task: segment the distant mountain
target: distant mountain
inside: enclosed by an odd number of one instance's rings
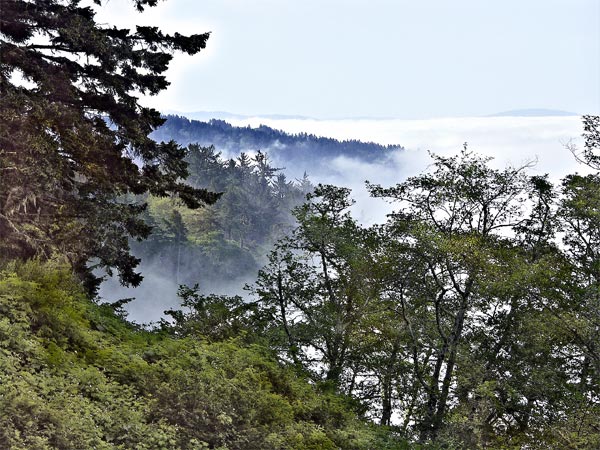
[[[506,111],[494,114],[489,115],[488,117],[537,117],[560,116],[577,116],[580,114],[560,110],[538,109],[532,108],[534,109],[523,109]]]
[[[262,125],[256,128],[234,126],[224,120],[216,119],[211,119],[207,121],[191,120],[185,117],[175,116],[166,116],[167,120],[164,125],[157,130],[151,135],[153,139],[160,141],[174,140],[184,146],[194,142],[204,146],[214,145],[217,151],[222,151],[225,155],[236,156],[241,152],[254,152],[260,150],[268,154],[271,159],[280,164],[305,162],[312,166],[319,161],[330,160],[339,156],[361,159],[367,161],[372,161],[384,158],[392,152],[404,149],[399,145],[390,145],[386,146],[372,142],[364,142],[356,140],[339,140],[305,133],[291,134]]]
[[[187,117],[185,118],[204,121],[208,121],[212,119],[229,120],[240,120],[258,117],[267,119],[280,120],[292,119],[307,120],[315,118],[298,115],[293,115],[273,114],[247,115],[234,113],[223,111],[202,111],[188,112],[166,111],[168,115],[172,116]]]

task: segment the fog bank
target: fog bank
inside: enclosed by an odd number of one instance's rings
[[[351,187],[357,202],[355,213],[360,221],[367,224],[383,221],[390,208],[386,203],[369,199],[364,184],[364,180],[385,185],[392,185],[425,170],[431,162],[428,151],[441,155],[448,156],[457,154],[466,142],[471,150],[479,154],[494,158],[491,164],[498,169],[509,165],[518,166],[535,162],[528,172],[534,175],[548,174],[555,183],[570,172],[586,172],[587,168],[578,164],[565,145],[571,143],[581,148],[581,119],[577,116],[544,116],[540,117],[473,117],[418,120],[384,119],[380,120],[364,119],[334,120],[299,119],[283,119],[256,117],[228,120],[234,125],[255,127],[262,124],[291,133],[305,132],[340,139],[355,139],[389,145],[402,145],[406,150],[398,153],[384,162],[370,163],[342,157],[335,158],[329,165],[305,168],[295,167],[286,167],[287,171],[295,175],[305,169],[314,181]]]

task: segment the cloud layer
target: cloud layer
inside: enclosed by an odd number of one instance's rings
[[[548,173],[553,181],[557,182],[568,173],[585,172],[586,168],[577,163],[565,145],[570,142],[581,148],[581,119],[576,116],[556,117],[497,117],[451,118],[420,120],[331,120],[254,118],[231,120],[232,124],[240,126],[257,126],[261,124],[293,133],[306,132],[339,139],[356,139],[384,144],[401,145],[406,149],[387,161],[369,163],[343,157],[335,158],[328,167],[287,168],[294,175],[306,169],[313,181],[340,185],[352,188],[357,202],[355,212],[360,221],[367,224],[383,221],[390,208],[387,204],[369,199],[364,184],[365,180],[384,185],[393,185],[425,170],[431,162],[428,151],[445,156],[457,154],[466,142],[470,149],[480,154],[494,158],[491,163],[494,167],[519,166],[534,162],[528,173],[540,175]]]

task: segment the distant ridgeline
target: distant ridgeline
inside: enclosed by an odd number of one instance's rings
[[[403,150],[401,146],[383,145],[371,142],[364,142],[356,140],[348,140],[340,141],[332,138],[320,137],[308,133],[291,134],[262,125],[257,128],[248,127],[236,127],[222,120],[212,119],[207,122],[192,120],[178,116],[168,115],[166,123],[151,135],[152,139],[167,141],[172,139],[185,146],[191,143],[197,143],[203,146],[214,145],[218,151],[222,151],[236,155],[242,152],[262,150],[277,162],[294,161],[309,161],[314,162],[321,159],[330,159],[340,156],[352,157],[371,161],[385,157],[394,151]]]

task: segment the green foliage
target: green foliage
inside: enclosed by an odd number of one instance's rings
[[[254,333],[256,323],[254,319],[255,305],[244,301],[241,297],[237,296],[232,297],[212,294],[203,295],[198,292],[198,284],[192,288],[181,285],[178,294],[182,300],[181,305],[184,310],[169,310],[164,313],[170,317],[170,321],[162,320],[161,327],[166,331],[176,336],[194,336],[217,342],[235,338],[257,341],[257,337],[248,335]]]
[[[86,275],[93,288],[93,278],[87,264],[94,257],[94,267],[117,268],[122,283],[138,284],[141,278],[134,270],[138,260],[129,254],[128,238],[146,238],[150,229],[140,218],[144,203],[122,201],[123,195],[149,193],[158,196],[175,195],[193,209],[214,201],[219,196],[206,190],[193,188],[182,181],[187,175],[186,151],[174,142],[157,143],[147,136],[164,122],[157,110],[139,106],[137,94],[158,94],[169,85],[164,74],[175,50],[195,54],[205,47],[209,34],[188,36],[163,34],[157,28],[137,26],[134,31],[101,25],[95,22],[95,6],[80,6],[81,1],[51,0],[2,0],[0,20],[0,95],[2,99],[0,110],[0,251],[9,258],[50,257],[54,254],[62,255],[78,272]],[[156,6],[155,0],[134,1],[140,11],[145,5]]]
[[[568,146],[571,150],[578,161],[596,170],[600,170],[600,116],[585,115],[582,117],[584,128],[584,148],[581,153],[577,152],[577,149],[572,146]]]
[[[339,156],[355,158],[366,161],[381,160],[402,149],[399,145],[383,145],[373,142],[365,142],[354,140],[347,140],[341,141],[331,138],[317,136],[305,133],[291,134],[262,125],[255,128],[233,126],[225,121],[216,119],[206,121],[190,120],[184,117],[169,115],[164,125],[155,131],[153,135],[157,140],[174,140],[183,145],[195,143],[205,146],[215,146],[218,150],[227,152],[231,154],[261,150],[267,152],[279,162],[283,162],[287,166],[304,164],[326,163]]]
[[[199,283],[206,292],[207,285],[228,284],[235,278],[241,280],[240,285],[254,278],[273,242],[290,231],[294,220],[290,209],[301,204],[307,194],[313,188],[307,177],[296,181],[288,181],[280,169],[272,167],[266,155],[260,152],[252,157],[243,153],[236,159],[226,160],[212,147],[189,145],[187,158],[190,174],[188,181],[194,186],[224,193],[214,205],[194,210],[189,209],[175,199],[148,196],[146,200],[148,206],[145,216],[146,223],[153,228],[152,234],[143,242],[131,243],[134,254],[143,260],[146,269],[150,272],[156,267],[160,267],[161,274],[172,274],[177,285]]]
[[[268,265],[260,271],[255,290],[264,315],[271,318],[271,327],[269,331],[273,345],[284,350],[297,367],[307,371],[312,371],[314,376],[343,391],[352,383],[346,381],[356,376],[350,369],[349,364],[355,350],[358,325],[368,306],[376,294],[377,284],[369,270],[369,247],[372,243],[368,233],[361,229],[347,211],[351,204],[348,189],[319,185],[312,194],[307,195],[308,202],[293,211],[299,224],[290,237],[280,241],[270,256]],[[316,354],[321,365],[315,372],[313,362]]]
[[[296,210],[298,226],[291,236],[279,242],[258,279],[255,291],[259,307],[258,324],[268,323],[263,334],[283,357],[300,371],[357,399],[367,414],[384,424],[397,423],[395,430],[433,448],[595,448],[600,435],[592,417],[598,417],[600,376],[598,365],[600,227],[598,212],[600,185],[597,175],[566,177],[559,191],[543,176],[528,177],[524,168],[497,170],[465,148],[461,155],[448,158],[434,156],[433,171],[410,178],[392,188],[371,187],[372,194],[398,201],[400,208],[385,225],[363,229],[345,212],[352,203],[347,190],[319,185],[306,204]]]
[[[6,265],[0,275],[0,447],[19,449],[194,449],[209,448],[234,449],[348,449],[405,448],[404,443],[359,421],[343,399],[332,394],[322,393],[277,363],[266,349],[255,345],[245,346],[234,339],[209,344],[193,329],[180,338],[169,337],[164,331],[143,331],[125,322],[109,306],[90,303],[68,270],[58,265],[29,262]],[[198,305],[199,299],[188,296],[188,305]],[[388,442],[388,447],[379,446],[380,442]]]
[[[188,147],[188,159],[190,166],[190,182],[197,187],[223,192],[222,198],[212,207],[214,230],[222,231],[228,240],[238,241],[240,247],[255,250],[261,246],[267,244],[293,221],[289,210],[303,202],[305,194],[312,190],[312,186],[304,180],[297,183],[287,180],[281,169],[272,166],[268,156],[259,150],[253,157],[241,151],[239,158],[226,160],[212,147],[203,147],[193,144]]]
[[[287,180],[262,152],[224,161],[214,148],[153,142],[147,135],[164,122],[156,111],[139,106],[135,92],[156,94],[168,85],[163,75],[175,49],[193,54],[204,48],[208,35],[164,35],[157,28],[115,29],[95,24],[93,7],[81,7],[78,0],[1,1],[0,128],[0,280],[0,447],[19,449],[403,449],[411,447],[405,438],[420,442],[415,448],[599,448],[600,347],[600,180],[598,174],[567,176],[558,190],[543,176],[527,177],[525,167],[496,170],[466,149],[455,157],[434,156],[433,170],[390,187],[370,186],[372,195],[399,201],[399,209],[384,226],[363,228],[347,212],[352,204],[348,189],[319,185],[292,214],[298,226],[276,245],[253,290],[257,301],[198,293],[197,287],[180,289],[183,311],[167,311],[171,319],[152,332],[124,321],[123,300],[107,306],[91,303],[72,273],[87,274],[88,288],[93,286],[91,268],[118,269],[122,283],[139,283],[127,238],[145,238],[153,226],[158,233],[140,250],[158,255],[165,275],[171,270],[178,285],[186,268],[205,269],[231,276],[252,270],[261,251],[292,222],[289,210],[312,188],[306,177],[296,184]],[[262,126],[256,133],[215,121],[208,124],[244,139],[267,136],[339,148],[336,143],[304,135],[291,138]],[[584,116],[585,149],[578,159],[598,170],[599,117]],[[198,213],[182,209],[214,203],[220,195],[210,191],[223,192],[221,202]],[[134,0],[139,11],[157,0]],[[189,173],[192,187],[182,181]]]

